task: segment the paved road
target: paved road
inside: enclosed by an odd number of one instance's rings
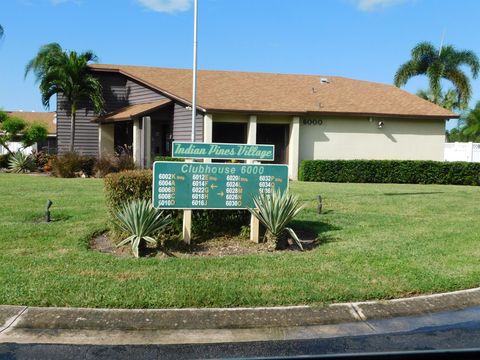
[[[214,358],[279,357],[305,355],[397,351],[427,350],[440,349],[465,349],[480,348],[480,320],[476,320],[437,326],[421,327],[412,331],[363,336],[349,336],[319,339],[284,341],[215,344],[175,345],[152,345],[122,346],[31,344],[0,344],[0,359],[47,359],[51,360],[62,359],[114,359],[118,360],[151,359],[210,359]]]

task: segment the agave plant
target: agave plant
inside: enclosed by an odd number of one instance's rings
[[[289,233],[302,251],[303,247],[300,240],[291,228],[286,227],[289,222],[301,211],[302,207],[297,197],[287,192],[283,192],[279,189],[274,189],[271,194],[261,193],[253,199],[256,207],[257,208],[248,210],[267,228],[266,239],[277,249],[284,249],[287,245],[287,233]]]
[[[124,204],[115,214],[118,226],[124,231],[131,235],[116,245],[119,247],[131,243],[133,253],[135,257],[139,258],[139,248],[141,243],[146,242],[157,246],[157,241],[152,237],[163,228],[168,225],[171,221],[170,215],[164,216],[163,211],[158,210],[153,207],[150,201],[144,200],[134,200]]]
[[[17,173],[25,173],[29,172],[34,169],[35,166],[33,158],[30,156],[19,151],[15,153],[14,153],[10,156],[9,163],[9,168],[12,172]]]

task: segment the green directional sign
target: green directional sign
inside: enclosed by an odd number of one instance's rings
[[[287,189],[288,185],[288,165],[247,164],[184,163],[176,162],[155,162],[153,166],[153,207],[164,209],[245,209],[254,207],[253,196],[263,193],[271,193],[274,188]]]
[[[274,145],[262,145],[240,144],[210,143],[179,142],[173,141],[172,156],[182,158],[220,159],[254,160],[269,161],[274,161]]]

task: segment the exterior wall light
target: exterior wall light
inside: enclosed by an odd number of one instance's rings
[[[379,121],[377,125],[378,127],[378,129],[382,129],[384,125],[384,122],[383,121]]]

